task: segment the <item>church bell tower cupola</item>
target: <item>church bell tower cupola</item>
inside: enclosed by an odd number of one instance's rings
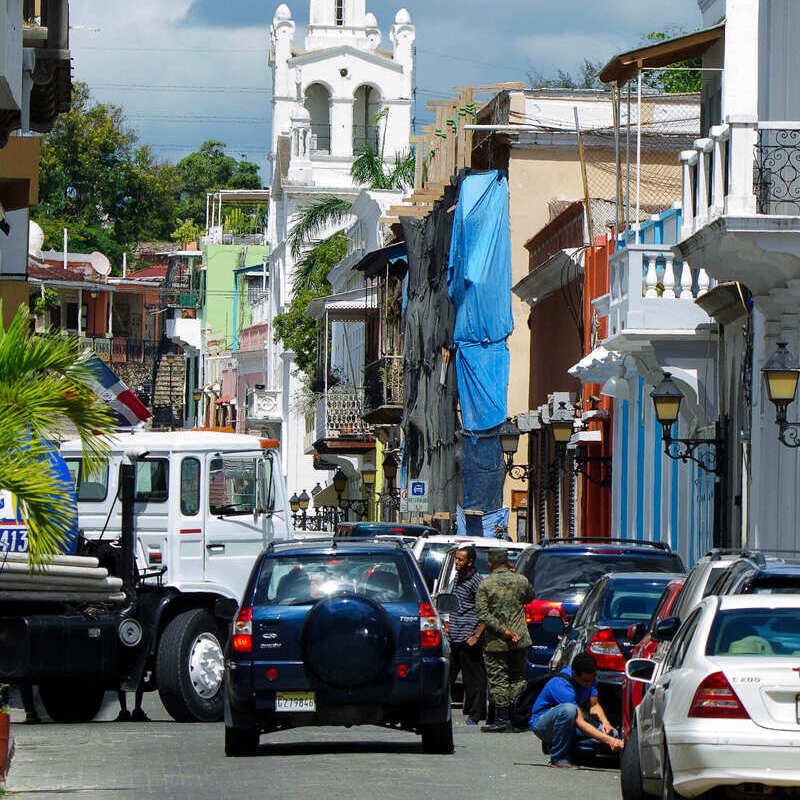
[[[306,50],[317,50],[327,47],[347,44],[368,50],[368,28],[373,28],[367,14],[364,0],[310,0],[309,22],[305,44]]]

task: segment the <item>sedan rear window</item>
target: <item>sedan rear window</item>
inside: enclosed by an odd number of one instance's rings
[[[612,555],[600,554],[542,552],[533,563],[533,569],[529,571],[527,576],[532,584],[536,598],[556,598],[560,594],[571,594],[588,590],[604,575],[611,572],[648,572],[679,573],[684,571],[683,564],[677,555],[616,554]]]
[[[630,622],[644,622],[649,621],[663,591],[665,585],[639,581],[619,581],[614,584],[612,591],[608,592],[606,596],[603,617],[607,619],[620,620]]]
[[[345,593],[358,594],[383,603],[417,602],[417,593],[407,564],[402,558],[381,554],[335,554],[272,557],[264,559],[256,586],[254,605],[311,605],[329,596]]]
[[[800,654],[800,608],[740,608],[718,612],[712,625],[706,648],[706,654],[710,656],[790,656],[796,659]]]

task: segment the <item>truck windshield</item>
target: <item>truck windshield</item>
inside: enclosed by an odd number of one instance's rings
[[[76,490],[78,502],[102,502],[107,498],[109,469],[107,461],[99,465],[95,471],[87,474],[80,458],[67,458],[66,462]]]
[[[232,516],[252,514],[256,509],[261,512],[269,511],[274,499],[274,493],[271,489],[272,479],[272,461],[257,456],[225,455],[211,459],[209,473],[209,512],[216,516]]]

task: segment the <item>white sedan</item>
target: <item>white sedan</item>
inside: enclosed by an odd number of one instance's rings
[[[630,660],[625,670],[630,678],[649,684],[641,704],[637,707],[630,735],[621,759],[622,800],[641,800],[652,793],[665,798],[698,797],[718,787],[728,787],[743,795],[780,794],[780,788],[790,788],[786,795],[800,798],[800,595],[743,595],[706,598],[686,619],[676,633],[661,664],[641,659]],[[677,620],[663,620],[656,629],[668,637]]]

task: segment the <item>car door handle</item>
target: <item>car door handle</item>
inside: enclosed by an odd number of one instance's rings
[[[214,553],[225,553],[225,544],[207,544],[206,547],[207,551]]]

